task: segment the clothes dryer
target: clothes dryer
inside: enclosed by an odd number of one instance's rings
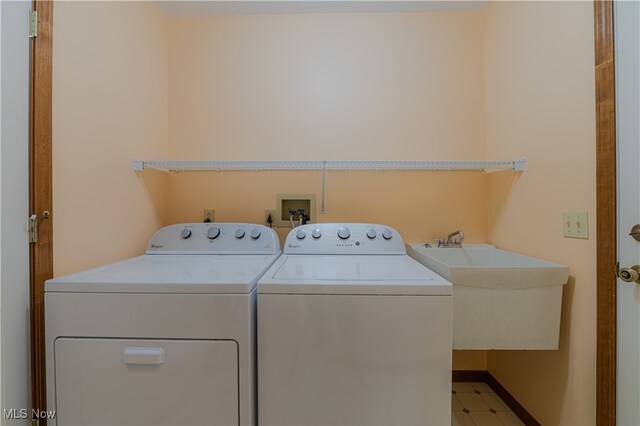
[[[48,410],[56,410],[56,418],[50,425],[251,425],[256,423],[255,352],[256,282],[280,255],[279,239],[274,231],[261,225],[226,223],[173,224],[160,230],[151,238],[145,255],[78,273],[49,280],[45,286],[47,383]]]
[[[451,425],[452,284],[406,255],[403,239],[392,227],[369,224],[310,224],[294,228],[287,237],[283,254],[258,282],[258,348],[259,424],[265,425]]]

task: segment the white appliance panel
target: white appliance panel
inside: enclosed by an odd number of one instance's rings
[[[230,425],[239,423],[238,379],[238,344],[234,341],[151,340],[96,339],[60,338],[55,341],[55,373],[57,397],[57,425],[200,425],[205,423],[212,425]]]
[[[259,294],[258,330],[259,416],[261,425],[450,425],[451,349],[451,313],[452,297],[411,296],[285,295]]]
[[[287,237],[284,253],[258,282],[258,357],[259,417],[261,425],[450,425],[452,324],[452,287],[450,283],[407,256],[401,236],[393,228],[369,224],[313,224],[293,229]]]
[[[279,241],[275,231],[261,225],[213,223],[172,225],[158,231],[150,241],[146,255],[47,281],[45,289],[47,379],[47,409],[57,410],[59,418],[48,421],[53,425],[82,424],[231,424],[256,425],[256,282],[280,255]],[[158,374],[126,376],[122,370],[123,361],[129,361],[128,371],[157,370]],[[123,349],[118,358],[113,354]]]
[[[310,279],[315,280],[342,281],[412,281],[423,280],[432,281],[433,277],[422,268],[410,261],[404,256],[317,256],[309,255],[307,256],[288,256],[277,270],[273,277],[274,279],[291,280]]]
[[[255,315],[254,308],[256,298],[255,291],[248,295],[184,294],[149,294],[49,293],[45,294],[47,334],[56,338],[61,336],[88,337],[145,338],[166,339],[177,337],[191,339],[228,339],[240,341],[249,340]],[[82,320],[89,315],[92,320]]]
[[[278,255],[264,255],[145,255],[108,265],[47,281],[44,288],[48,292],[83,292],[118,293],[249,293],[262,273],[277,259]]]
[[[406,252],[402,238],[396,230],[390,227],[376,224],[354,223],[339,224],[323,223],[319,224],[308,224],[297,227],[290,232],[285,240],[284,249],[284,254],[322,254],[345,255],[359,255],[406,254]]]
[[[163,255],[170,254],[190,255],[195,254],[274,254],[280,252],[279,238],[273,229],[262,225],[239,223],[189,223],[172,225],[160,229],[151,239],[147,247],[147,254]]]
[[[255,346],[254,342],[256,321],[255,314],[256,295],[255,290],[249,295],[230,294],[163,294],[73,293],[51,292],[45,294],[47,348],[47,365],[54,365],[54,343],[58,336],[71,336],[83,338],[111,338],[139,340],[143,339],[166,340],[177,338],[192,340],[205,340],[224,339],[238,342],[239,384],[241,425],[255,424]],[[53,410],[56,405],[56,396],[61,390],[55,387],[54,368],[47,368],[48,407]],[[55,419],[49,423],[56,425]]]
[[[258,284],[258,292],[265,294],[373,294],[406,295],[452,295],[452,287],[450,283],[406,255],[283,255],[264,275]]]

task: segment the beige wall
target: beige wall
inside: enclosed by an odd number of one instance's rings
[[[173,18],[170,27],[170,154],[172,158],[227,159],[436,159],[483,159],[485,155],[484,106],[484,62],[483,19],[480,13],[419,13],[415,14],[346,14],[219,16],[199,18]]]
[[[131,170],[131,157],[151,158],[164,157],[168,154],[168,48],[166,19],[153,2],[57,2],[55,7],[53,79],[53,142],[54,274],[59,275],[142,253],[152,233],[167,222],[166,174],[150,171],[138,176]]]
[[[468,241],[484,241],[486,237],[486,214],[487,180],[485,175],[474,172],[329,172],[326,178],[326,213],[320,214],[321,172],[230,172],[216,173],[182,172],[171,175],[169,182],[169,191],[171,202],[169,222],[173,223],[201,221],[204,207],[216,208],[216,221],[260,223],[264,222],[264,210],[275,207],[276,192],[289,193],[316,193],[318,222],[360,222],[383,223],[395,227],[408,242],[432,241],[444,233],[460,227],[468,232]],[[282,244],[290,228],[277,228]],[[451,188],[465,188],[463,197],[451,193]],[[443,209],[444,204],[448,214],[433,214],[429,212]]]
[[[592,2],[494,2],[487,12],[486,30],[487,156],[491,158],[527,155],[527,169],[522,175],[492,174],[489,178],[489,241],[503,248],[568,265],[570,269],[570,279],[564,293],[560,351],[497,351],[488,353],[488,370],[544,425],[580,425],[595,424],[596,285],[595,274],[595,111]],[[564,211],[588,211],[590,240],[563,239],[561,219]]]

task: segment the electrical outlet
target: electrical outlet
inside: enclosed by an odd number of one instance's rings
[[[565,212],[563,215],[563,236],[567,238],[589,239],[588,228],[588,217],[587,212]]]
[[[215,222],[215,209],[204,209],[203,217],[203,221],[206,223],[211,222]]]
[[[264,220],[264,224],[267,226],[271,226],[271,227],[275,226],[274,221],[275,223],[277,211],[268,209],[266,210],[265,211]],[[271,216],[271,225],[268,221],[269,216]]]

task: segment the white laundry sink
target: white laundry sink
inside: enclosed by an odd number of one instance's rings
[[[421,244],[411,244],[406,246],[409,254],[429,268],[454,284],[485,288],[527,288],[558,285],[566,284],[568,277],[568,267],[558,264],[499,249],[492,245],[486,244],[466,244],[459,248],[428,248]]]
[[[489,244],[466,244],[460,248],[447,248],[427,247],[423,244],[407,244],[407,253],[412,257],[449,281],[453,284],[454,305],[453,322],[454,349],[558,349],[563,287],[568,281],[568,267],[558,264],[499,249]]]

